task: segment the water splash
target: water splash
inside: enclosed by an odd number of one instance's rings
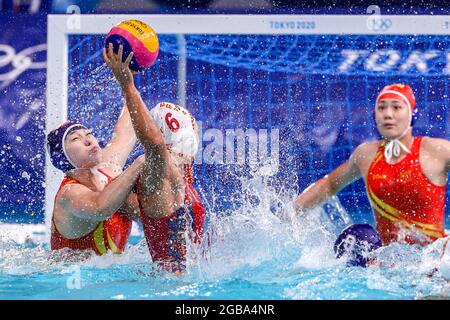
[[[54,252],[50,251],[47,244],[20,243],[2,238],[0,242],[0,297],[4,294],[18,297],[42,298],[155,299],[201,298],[294,299],[424,299],[431,297],[449,297],[448,283],[437,270],[440,262],[440,254],[444,240],[439,240],[425,248],[399,244],[394,244],[378,249],[377,254],[379,265],[366,268],[346,268],[345,262],[334,258],[333,244],[339,232],[352,221],[340,204],[337,198],[330,199],[323,205],[298,216],[291,205],[297,190],[279,187],[270,176],[253,172],[250,176],[240,177],[241,191],[237,199],[242,205],[224,212],[214,212],[215,199],[206,205],[209,209],[209,225],[203,242],[199,246],[188,241],[188,271],[184,276],[178,277],[162,272],[152,265],[145,239],[141,237],[127,246],[125,253],[121,255],[109,253],[103,256],[81,256],[65,250]],[[69,280],[74,273],[80,276],[80,290],[70,289]],[[34,294],[30,292],[26,296],[23,289],[31,285],[40,289]]]

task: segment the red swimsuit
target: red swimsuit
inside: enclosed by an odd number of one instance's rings
[[[186,240],[184,235],[189,222],[193,233],[189,233],[191,240],[195,243],[200,243],[203,235],[205,215],[205,209],[202,200],[191,182],[187,181],[185,189],[185,204],[169,216],[160,219],[148,217],[144,212],[139,201],[140,215],[143,226],[144,232],[151,256],[153,261],[158,263],[166,269],[170,271],[179,272],[185,270],[186,252]]]
[[[61,235],[57,229],[54,220],[54,216],[52,217],[51,240],[51,249],[56,250],[64,248],[69,248],[75,250],[86,250],[91,249],[96,252],[96,254],[101,255],[110,250],[115,253],[122,253],[128,240],[131,231],[132,221],[131,219],[125,217],[118,212],[116,212],[111,217],[104,221],[98,223],[94,230],[82,237],[75,239],[68,239]],[[79,183],[78,181],[70,177],[66,176],[62,182],[58,191],[58,192],[66,185]],[[113,179],[100,169],[97,170],[108,178],[108,182],[109,184]]]
[[[367,179],[367,191],[371,205],[374,211],[377,229],[384,244],[388,244],[396,241],[405,242],[411,244],[418,243],[423,245],[445,236],[444,227],[444,213],[446,186],[439,186],[432,183],[425,175],[419,162],[422,137],[415,137],[411,151],[397,164],[388,164],[384,157],[384,146],[380,147],[369,169]],[[412,227],[425,237],[419,237],[410,232]]]

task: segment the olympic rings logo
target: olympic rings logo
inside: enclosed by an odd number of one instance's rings
[[[376,31],[386,31],[392,26],[392,22],[391,19],[385,18],[387,19],[384,19],[378,16],[379,17],[372,17],[368,19],[367,20],[367,28],[368,26],[369,30]]]
[[[12,70],[5,72],[7,73],[0,74],[0,89],[6,87],[10,83],[16,79],[24,72],[29,69],[46,69],[46,61],[38,62],[33,61],[33,55],[39,52],[45,51],[47,48],[47,44],[41,44],[27,48],[17,53],[13,47],[4,44],[0,44],[0,69],[6,67],[10,65],[12,66]]]

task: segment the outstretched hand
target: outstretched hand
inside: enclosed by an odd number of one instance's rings
[[[103,48],[103,57],[106,63],[112,71],[115,77],[122,87],[134,82],[133,74],[129,67],[130,62],[133,56],[133,52],[130,53],[124,62],[122,61],[123,49],[123,45],[119,45],[119,49],[117,54],[114,53],[113,48],[113,44],[109,42],[108,50],[105,48]]]

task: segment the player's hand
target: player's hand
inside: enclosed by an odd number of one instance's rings
[[[123,45],[119,45],[119,49],[117,54],[114,53],[113,48],[113,44],[109,42],[108,51],[105,47],[103,50],[103,57],[106,63],[112,71],[115,77],[121,86],[125,86],[134,83],[133,74],[129,67],[130,62],[133,56],[133,52],[130,53],[124,62],[122,62],[123,49]]]

